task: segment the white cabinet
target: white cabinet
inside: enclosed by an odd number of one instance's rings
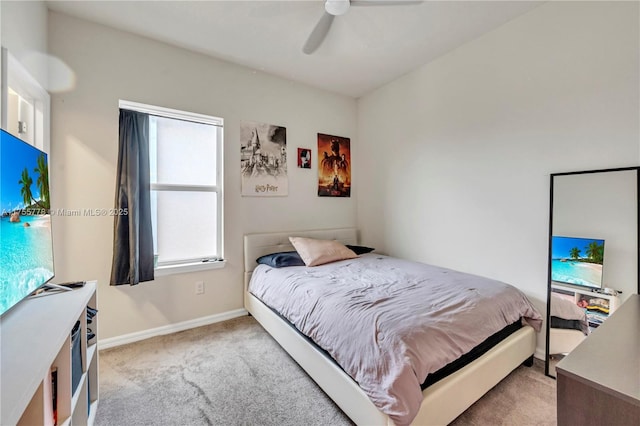
[[[611,295],[593,291],[586,288],[580,288],[554,283],[552,285],[552,291],[570,296],[576,304],[587,309],[587,318],[590,329],[595,329],[615,311],[619,305],[620,301],[618,295]]]
[[[88,325],[87,307],[97,308],[96,291],[96,281],[86,282],[84,287],[65,292],[24,300],[4,315],[0,320],[0,425],[53,425],[53,394],[55,391],[57,425],[77,425],[92,424],[97,410],[98,398],[98,364],[97,335],[99,314],[93,317]],[[75,349],[71,331],[79,321],[79,329]],[[89,328],[95,335],[91,340],[87,340]],[[56,373],[55,387],[52,384],[52,371]]]

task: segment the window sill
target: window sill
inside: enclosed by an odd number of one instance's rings
[[[175,265],[159,266],[155,268],[154,273],[155,277],[171,275],[191,272],[195,272],[223,268],[227,262],[224,260],[217,260],[219,261],[190,263]]]

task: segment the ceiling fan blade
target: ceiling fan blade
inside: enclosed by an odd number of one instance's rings
[[[422,0],[351,0],[351,6],[393,6],[414,5],[419,4],[425,2]]]
[[[322,16],[317,24],[310,34],[302,49],[305,54],[310,54],[314,52],[323,42],[334,20],[335,16],[325,12]]]

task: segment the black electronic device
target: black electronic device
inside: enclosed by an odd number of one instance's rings
[[[73,281],[69,282],[65,282],[56,284],[63,287],[72,288],[79,288],[83,287],[86,283],[85,281]]]

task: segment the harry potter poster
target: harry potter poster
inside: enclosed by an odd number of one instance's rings
[[[286,127],[254,122],[241,122],[240,132],[241,146],[241,162],[242,184],[241,195],[246,196],[286,196],[288,192],[288,186],[286,148]]]

